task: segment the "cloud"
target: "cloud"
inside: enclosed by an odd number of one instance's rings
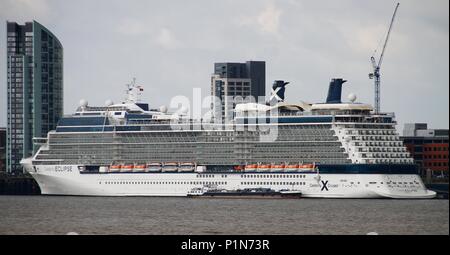
[[[281,9],[280,9],[271,2],[265,6],[265,8],[256,15],[250,16],[243,16],[238,19],[237,23],[241,26],[247,26],[256,27],[261,33],[265,34],[274,35],[279,35],[280,19],[282,13]]]
[[[49,4],[47,0],[2,0],[0,11],[0,17],[7,19],[15,20],[19,19],[25,21],[29,21],[36,17],[44,17],[50,15],[50,8]]]
[[[381,51],[383,44],[384,44],[386,32],[387,32],[385,27],[381,25],[371,27],[367,28],[367,27],[358,26],[354,28],[354,33],[350,34],[343,33],[352,49],[357,53],[374,53],[374,50]]]
[[[170,49],[170,50],[179,48],[180,46],[181,48],[181,43],[176,39],[172,31],[167,28],[161,28],[157,36],[156,37],[155,42],[159,45],[165,49]]]
[[[148,38],[148,41],[155,44],[164,49],[168,50],[172,50],[180,48],[182,46],[181,42],[177,40],[175,36],[173,31],[165,27],[158,28],[153,25],[149,22],[144,19],[144,21],[135,19],[125,18],[127,19],[123,19],[117,27],[117,32],[123,35],[128,36],[135,36],[141,38]]]
[[[282,11],[275,6],[271,3],[257,16],[257,22],[260,27],[261,31],[269,33],[277,34],[279,28],[280,18]]]
[[[137,20],[133,19],[125,19],[121,21],[122,22],[118,25],[117,30],[118,32],[124,35],[129,35],[133,36],[137,35],[141,35],[145,33],[146,33],[145,25],[141,22]]]

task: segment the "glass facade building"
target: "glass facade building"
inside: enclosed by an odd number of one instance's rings
[[[250,89],[250,95],[257,99],[257,98],[261,96],[265,96],[265,87],[266,83],[265,78],[266,78],[265,71],[265,61],[248,61],[245,63],[215,63],[214,68],[214,74],[219,76],[220,78],[231,79],[249,79],[251,84]]]
[[[6,128],[0,127],[0,172],[4,172],[6,169]]]
[[[233,100],[237,97],[246,98],[252,96],[255,102],[265,97],[265,61],[248,61],[245,63],[215,63],[214,68],[214,73],[211,77],[211,96],[220,98],[222,104],[213,103],[212,108],[216,119],[220,119],[224,122],[233,118],[233,111],[236,104]]]
[[[7,173],[22,173],[22,168],[20,164],[21,159],[32,155],[38,149],[33,143],[33,137],[45,137],[48,131],[56,128],[56,124],[63,114],[63,47],[57,38],[47,29],[37,22],[33,21],[20,25],[14,22],[7,22],[7,53],[6,57],[7,65],[7,165]]]

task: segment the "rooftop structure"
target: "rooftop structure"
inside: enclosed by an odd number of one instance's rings
[[[426,176],[428,173],[428,178],[437,178],[448,179],[448,173],[449,167],[448,163],[449,159],[449,153],[448,149],[449,141],[449,129],[428,129],[428,125],[425,123],[409,123],[404,126],[403,136],[401,138],[417,164],[419,165],[420,171],[422,176]]]
[[[214,73],[211,78],[211,96],[220,98],[221,103],[214,102],[212,105],[213,110],[216,119],[224,121],[233,119],[233,110],[236,105],[235,98],[237,97],[242,98],[253,97],[256,103],[260,97],[265,98],[265,62],[261,61],[248,61],[245,63],[215,63],[214,68]]]

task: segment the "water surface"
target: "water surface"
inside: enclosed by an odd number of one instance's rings
[[[410,235],[421,234],[449,234],[449,200],[406,200],[362,199],[219,199],[166,198],[150,197],[85,197],[63,196],[0,196],[0,234],[65,234],[72,232],[83,234],[241,234],[297,234],[301,235],[320,234],[351,234],[364,235],[370,232],[376,232],[380,234]]]

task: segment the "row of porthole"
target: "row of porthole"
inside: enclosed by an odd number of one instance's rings
[[[241,175],[241,178],[306,178],[306,175]]]
[[[204,185],[208,184],[223,185],[227,185],[227,182],[186,182],[188,181],[182,182],[153,182],[145,181],[135,182],[117,181],[118,182],[110,181],[105,181],[107,182],[103,182],[103,184],[115,184],[113,185],[120,184],[127,184],[142,185],[140,184],[147,185],[162,185],[160,184],[167,185]],[[101,180],[98,184],[102,184]]]
[[[392,183],[393,184],[397,185],[397,184],[401,185],[399,184],[408,184],[408,182],[402,182],[404,183],[400,182],[396,183],[398,182],[387,182],[388,185]],[[409,182],[410,185],[414,184],[413,182]],[[415,184],[419,184],[416,182],[415,182]],[[383,184],[383,182],[380,183]]]
[[[304,182],[241,182],[241,185],[306,185],[306,183]]]
[[[200,174],[195,177],[197,178],[214,178],[215,176],[216,175],[208,174]],[[222,174],[221,177],[223,178],[227,178],[227,175]]]
[[[389,188],[419,188],[416,186],[408,186],[394,185],[388,185]]]

